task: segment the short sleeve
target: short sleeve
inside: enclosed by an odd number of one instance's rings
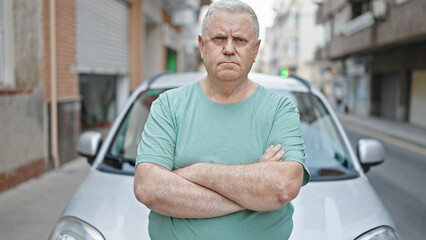
[[[286,155],[283,158],[284,161],[296,161],[302,164],[304,168],[304,174],[303,185],[306,185],[310,180],[310,174],[305,162],[306,162],[306,157],[304,144],[300,127],[300,114],[298,110],[292,102],[287,98],[283,98],[278,107],[277,110],[269,138],[268,145],[272,145],[281,144]]]
[[[166,168],[172,170],[173,166],[176,141],[176,125],[173,116],[163,95],[160,95],[159,99],[153,102],[148,119],[145,125],[141,140],[138,146],[136,164],[143,162],[149,162],[157,164]]]

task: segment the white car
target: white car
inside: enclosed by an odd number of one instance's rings
[[[385,208],[371,186],[364,173],[371,167],[384,161],[384,149],[380,142],[372,139],[360,139],[356,154],[352,149],[345,133],[335,114],[323,95],[306,81],[296,77],[285,78],[260,74],[252,74],[248,76],[254,81],[275,92],[289,97],[297,106],[301,114],[301,128],[306,147],[307,165],[312,175],[311,182],[302,188],[298,196],[293,202],[295,210],[294,215],[294,228],[291,236],[292,240],[330,240],[334,239],[345,240],[382,240],[399,239],[394,224]],[[140,86],[131,96],[125,108],[116,119],[103,143],[101,134],[96,132],[86,132],[80,137],[77,149],[80,154],[86,157],[93,166],[88,175],[71,200],[51,235],[51,239],[121,239],[126,240],[139,239],[149,239],[148,230],[148,219],[149,209],[136,200],[133,191],[134,170],[136,151],[152,102],[163,92],[203,78],[204,73],[168,73],[158,75]]]

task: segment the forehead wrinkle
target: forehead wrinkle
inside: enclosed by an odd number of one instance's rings
[[[206,28],[206,32],[212,32],[212,34],[227,33],[225,34],[231,33],[231,35],[236,34],[246,36],[254,35],[254,25],[253,21],[249,15],[245,13],[235,13],[233,14],[225,12],[219,12],[221,13],[216,13],[212,15],[209,21],[208,27]],[[220,18],[222,23],[218,25],[218,15],[227,16],[229,17]],[[251,25],[253,29],[245,28],[247,25]],[[236,15],[241,15],[241,17],[234,16]],[[235,21],[236,18],[239,21]],[[255,36],[252,37],[255,38]]]

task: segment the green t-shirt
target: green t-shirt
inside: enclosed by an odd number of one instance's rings
[[[171,170],[202,162],[225,164],[244,164],[255,163],[263,154],[268,146],[281,144],[285,153],[283,160],[299,161],[305,168],[304,185],[309,181],[310,176],[305,165],[305,156],[303,140],[301,135],[299,113],[296,107],[289,99],[271,92],[259,85],[255,92],[248,98],[240,102],[232,104],[222,104],[216,103],[207,98],[201,88],[199,80],[188,85],[165,92],[152,104],[150,115],[146,123],[138,149],[137,163],[144,162],[152,162]],[[149,218],[149,232],[152,239],[183,239],[187,240],[196,239],[288,239],[292,230],[292,221],[293,207],[291,203],[277,210],[262,212],[246,210],[220,217],[207,219],[184,219],[165,216],[151,211]]]

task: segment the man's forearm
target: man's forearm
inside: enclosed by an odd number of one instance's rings
[[[192,182],[213,190],[237,203],[243,207],[257,211],[266,211],[278,209],[286,204],[297,195],[302,183],[303,173],[303,168],[300,163],[288,161],[284,162],[261,162],[253,164],[243,165],[225,165],[206,163],[198,163],[178,170],[176,173]]]
[[[157,165],[149,163],[142,163],[136,168],[135,179],[135,193],[138,200],[143,203],[152,210],[161,214],[173,217],[184,218],[209,218],[223,216],[243,209],[240,205],[213,191],[204,187],[191,182]]]

